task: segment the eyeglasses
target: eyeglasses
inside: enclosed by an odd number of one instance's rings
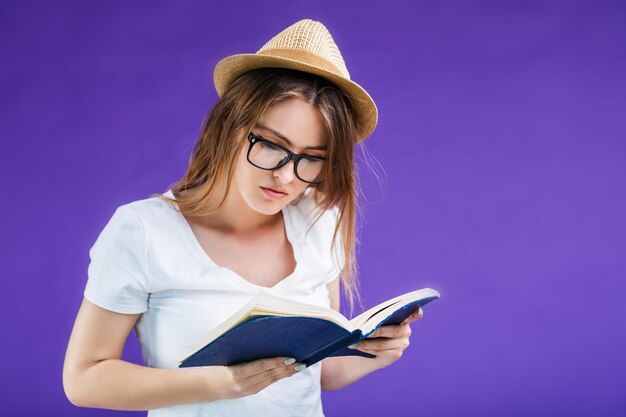
[[[323,169],[325,158],[311,155],[294,153],[283,146],[250,132],[248,138],[250,145],[247,155],[247,160],[253,165],[258,168],[266,170],[274,170],[280,168],[288,163],[292,160],[294,161],[294,171],[297,178],[306,183],[317,184],[323,182]]]

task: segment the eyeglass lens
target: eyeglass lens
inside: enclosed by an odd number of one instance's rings
[[[259,140],[253,143],[249,156],[252,163],[263,169],[273,169],[290,156],[286,151],[267,142]],[[311,158],[302,157],[297,164],[297,176],[304,181],[311,182],[320,181],[319,177],[322,171],[323,161]]]

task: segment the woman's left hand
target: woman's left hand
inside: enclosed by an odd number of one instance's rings
[[[411,332],[410,323],[419,319],[424,315],[421,307],[399,325],[388,325],[382,326],[366,338],[358,342],[354,348],[364,352],[376,355],[376,358],[369,359],[376,362],[377,367],[382,368],[388,366],[398,360],[409,345],[409,339]]]

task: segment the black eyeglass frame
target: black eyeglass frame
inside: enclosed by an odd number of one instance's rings
[[[294,175],[301,181],[311,184],[318,184],[324,181],[306,181],[299,176],[297,170],[298,164],[301,159],[306,158],[315,160],[326,161],[326,158],[318,156],[306,154],[297,154],[285,147],[279,144],[264,138],[261,136],[250,132],[248,136],[248,140],[250,144],[247,154],[247,159],[250,164],[260,169],[273,171],[273,170],[281,168],[292,160],[294,161]],[[253,147],[256,142],[265,142],[285,151],[288,155],[283,161],[273,168],[263,168],[253,163],[250,159],[250,154]]]

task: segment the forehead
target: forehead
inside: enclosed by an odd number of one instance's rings
[[[255,125],[255,129],[266,138],[270,139],[279,140],[292,147],[300,149],[306,149],[321,148],[326,145],[326,139],[321,116],[319,112],[310,104],[300,99],[291,98],[274,104],[269,107],[260,117]]]

